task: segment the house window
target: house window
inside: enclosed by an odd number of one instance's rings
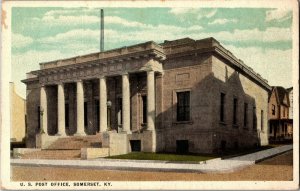
[[[261,130],[264,131],[264,123],[263,125],[264,119],[264,112],[265,111],[261,110]]]
[[[256,130],[257,128],[257,120],[256,111],[256,107],[253,107],[253,130]]]
[[[237,123],[237,110],[238,100],[235,98],[234,97],[233,104],[233,124],[236,125]]]
[[[275,115],[275,105],[272,104],[272,115]]]
[[[221,93],[220,102],[220,121],[223,122],[224,122],[224,112],[225,98],[225,94],[223,93]]]
[[[190,119],[190,91],[187,91],[183,92],[177,92],[177,121],[189,121]]]
[[[244,127],[248,127],[247,126],[248,121],[247,116],[248,104],[246,103],[244,103]]]

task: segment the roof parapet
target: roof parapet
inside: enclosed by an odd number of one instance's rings
[[[118,56],[129,54],[136,53],[148,50],[154,49],[162,53],[163,53],[163,48],[159,45],[153,41],[149,41],[147,42],[130,46],[127,46],[102,52],[98,52],[85,55],[82,55],[74,57],[46,62],[44,62],[40,63],[40,69],[47,69],[62,66],[70,65],[80,63],[91,61],[94,61],[103,59],[112,58]]]

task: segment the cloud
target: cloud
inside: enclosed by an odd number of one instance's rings
[[[33,22],[37,24],[52,26],[68,26],[81,25],[88,24],[99,23],[100,21],[99,17],[95,16],[82,15],[78,16],[64,15],[57,16],[49,15],[45,15],[45,16],[40,19],[41,18],[33,18],[32,21]]]
[[[106,16],[105,19],[105,24],[118,24],[129,27],[147,27],[147,25],[142,23],[133,21],[129,21],[125,19],[115,16]]]
[[[12,47],[15,48],[20,48],[25,47],[29,45],[33,42],[33,39],[30,37],[25,36],[21,34],[12,33]]]
[[[226,31],[217,32],[213,33],[202,33],[201,36],[212,36],[221,41],[223,40],[236,42],[241,41],[252,41],[271,42],[284,41],[288,41],[292,40],[292,32],[290,28],[282,28],[270,27],[263,31],[256,28],[257,29],[247,30],[239,30],[237,29],[232,32]],[[196,34],[192,34],[192,36],[198,35]]]
[[[66,9],[52,10],[45,13],[46,16],[52,16],[69,15],[77,15],[79,11],[82,14],[93,14],[99,12],[99,9],[84,8],[76,9],[68,8],[70,9]]]
[[[196,15],[197,20],[201,20],[203,18],[210,18],[214,16],[217,12],[217,9],[213,9],[195,8],[185,7],[181,7],[179,8],[173,8],[168,12],[170,13],[177,16],[182,16],[187,14],[191,14]]]
[[[207,18],[211,18],[212,17],[217,13],[217,9],[209,10],[208,11],[203,9],[204,10],[199,11],[203,14],[199,14],[197,17],[198,20],[200,20],[205,17]]]
[[[65,58],[71,56],[71,55],[66,54],[59,52],[61,51],[54,50],[44,51],[40,51],[30,50],[30,51],[23,53],[17,54],[13,54],[12,57],[12,80],[15,84],[16,86],[16,90],[21,96],[25,98],[26,96],[26,89],[25,84],[22,83],[21,80],[26,79],[26,73],[27,73],[33,70],[38,70],[39,68],[39,63],[53,60]]]
[[[213,21],[208,23],[210,25],[220,24],[221,25],[228,23],[236,23],[239,21],[236,19],[217,19]]]
[[[173,8],[168,12],[174,14],[174,15],[178,15],[187,14],[188,13],[197,11],[199,9],[185,7],[182,7],[178,8]]]
[[[266,19],[264,19],[268,22],[275,20],[277,20],[282,21],[287,19],[291,17],[291,10],[285,9],[276,9],[274,10],[270,10],[266,12]]]
[[[96,40],[95,38],[99,37],[99,30],[83,29],[74,29],[76,30],[71,30],[64,33],[60,33],[54,36],[47,37],[36,40],[41,43],[55,43],[53,44],[62,43],[73,42],[85,40],[90,39]]]
[[[259,47],[255,47],[241,48],[233,46],[226,46],[226,49],[230,50],[235,56],[244,61],[245,65],[252,67],[254,71],[260,73],[263,78],[267,79],[269,84],[273,86],[281,86],[288,87],[292,86],[292,49],[284,50],[268,49],[264,49]]]
[[[105,41],[107,42],[114,43],[115,45],[125,41],[138,42],[144,42],[149,40],[153,40],[158,41],[172,38],[172,37],[176,38],[181,36],[185,36],[190,33],[200,33],[202,29],[202,26],[195,25],[185,28],[176,26],[168,25],[160,25],[156,26],[152,25],[144,25],[140,23],[126,23],[125,19],[124,22],[118,18],[113,18],[116,19],[112,22],[118,23],[120,21],[119,25],[124,24],[124,26],[140,26],[138,27],[132,27],[136,30],[129,31],[125,30],[121,32],[117,30],[107,29],[104,31],[105,35]],[[76,51],[78,47],[84,48],[87,47],[91,47],[95,48],[99,46],[99,30],[97,29],[94,30],[90,29],[76,29],[65,32],[57,34],[53,36],[37,39],[37,42],[45,47],[51,48],[58,45],[66,50]],[[161,31],[158,36],[157,31]]]

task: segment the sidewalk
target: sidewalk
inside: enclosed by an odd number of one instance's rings
[[[177,163],[169,161],[155,161],[131,160],[109,159],[103,159],[105,158],[90,160],[42,160],[36,159],[32,160],[24,159],[11,159],[11,165],[16,166],[36,166],[61,167],[84,168],[96,169],[115,170],[121,170],[144,171],[150,171],[189,172],[207,173],[220,172],[230,172],[246,167],[264,159],[283,153],[287,151],[292,150],[292,144],[261,151],[254,153],[228,159],[222,160],[220,158],[216,159],[209,160],[205,162],[195,163]]]

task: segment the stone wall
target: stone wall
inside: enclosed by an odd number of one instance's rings
[[[26,147],[30,148],[34,148],[36,145],[36,133],[39,132],[39,121],[38,108],[40,100],[40,87],[38,81],[32,81],[28,83],[27,82],[26,97],[27,119],[27,124]]]
[[[204,54],[202,55],[195,55],[173,60],[167,60],[164,66],[162,102],[162,124],[163,130],[157,134],[158,148],[163,139],[163,145],[160,149],[165,151],[172,152],[176,152],[176,140],[189,140],[189,152],[200,152],[207,153],[212,151],[211,139],[212,135],[212,128],[211,103],[213,100],[209,94],[211,88],[211,66],[209,54]],[[180,91],[190,91],[190,121],[184,122],[178,122],[176,117],[177,109],[176,110],[177,102],[176,93]]]
[[[268,91],[255,83],[243,74],[233,68],[223,60],[216,56],[212,56],[212,70],[214,74],[213,96],[215,96],[215,101],[213,104],[213,127],[217,128],[219,133],[224,135],[227,133],[232,134],[236,134],[233,139],[230,137],[226,143],[232,146],[236,144],[235,142],[243,147],[249,147],[258,143],[262,145],[268,144]],[[220,97],[221,93],[225,93],[225,119],[224,123],[220,122]],[[237,99],[237,124],[233,125],[233,98]],[[247,110],[246,125],[244,125],[244,108],[246,103],[247,105]]]

